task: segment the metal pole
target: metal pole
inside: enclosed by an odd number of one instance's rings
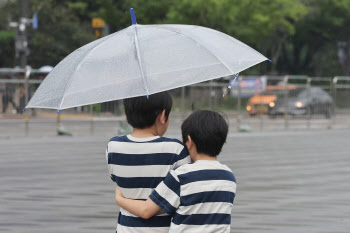
[[[217,91],[215,87],[212,93],[213,103],[213,107],[215,111],[217,108],[217,97],[216,93]]]
[[[30,68],[26,70],[25,73],[25,107],[28,103],[29,95],[29,78],[31,73],[31,69]],[[22,110],[21,108],[20,111]]]
[[[311,103],[310,98],[311,94],[310,96],[310,92],[311,78],[309,77],[307,77],[307,102],[308,100],[310,104]],[[310,129],[310,125],[311,121],[310,123],[311,117],[311,109],[310,105],[308,106],[307,107],[307,129]]]
[[[336,111],[337,95],[337,87],[338,77],[334,77],[333,80],[333,86],[332,84],[334,92],[333,95],[333,101],[334,107],[333,105],[334,110],[333,115],[334,113],[333,120],[333,125],[337,124],[336,123]]]
[[[237,78],[238,84],[238,92],[237,107],[237,128],[238,132],[240,130],[241,122],[240,116],[241,108],[241,87],[240,85],[241,77],[239,77]]]
[[[284,109],[285,107],[284,111],[285,129],[288,129],[288,93],[289,95],[288,90],[288,78],[290,77],[286,76],[285,75],[284,80],[285,93],[284,96]]]
[[[212,89],[213,81],[210,81],[209,86],[209,109],[212,110],[213,109],[212,96],[212,91],[213,87]]]
[[[191,111],[195,110],[194,107],[195,107],[193,101],[193,94],[192,90],[193,86],[189,86],[190,98],[191,107]]]
[[[27,116],[25,116],[25,136],[28,136],[29,132],[29,117]]]
[[[93,135],[94,133],[94,124],[93,109],[93,105],[90,105],[90,115],[91,119],[90,124],[90,134]]]
[[[332,120],[333,122],[332,117],[332,112],[331,110],[329,114],[330,118],[329,116],[328,126],[327,129],[332,129]],[[329,88],[330,92],[330,95],[332,95],[332,79],[330,79],[330,84],[329,82],[330,86]]]
[[[185,87],[181,87],[181,112],[183,116],[185,112],[185,105],[184,107],[185,101]]]
[[[27,45],[28,47],[26,28],[26,21],[28,13],[28,0],[20,0],[20,8],[21,6],[20,13],[20,17],[19,21],[18,34],[20,39],[19,43],[22,43],[21,46],[22,49],[19,51],[20,59],[20,66],[21,68],[25,68],[27,64]]]
[[[259,111],[258,111],[260,123],[260,131],[264,130],[263,129],[263,125],[262,112],[260,112],[265,110],[261,110]],[[263,103],[263,99],[262,95],[258,95],[260,96],[260,103]]]
[[[57,114],[57,121],[56,125],[57,131],[58,132],[60,128],[61,119],[61,115],[59,114]]]

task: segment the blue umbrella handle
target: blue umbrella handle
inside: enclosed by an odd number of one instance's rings
[[[234,74],[235,76],[235,77],[231,83],[230,83],[228,87],[223,94],[223,97],[225,97],[231,89],[233,85],[233,84],[238,77],[238,74]]]
[[[133,25],[137,24],[136,18],[135,15],[134,10],[135,9],[131,8],[130,9],[131,20]]]

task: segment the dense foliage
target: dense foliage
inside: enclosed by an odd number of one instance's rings
[[[139,24],[154,24],[165,23],[202,25],[222,31],[244,42],[272,59],[273,63],[264,63],[246,71],[246,73],[265,74],[304,74],[314,76],[330,76],[346,74],[339,64],[337,43],[341,41],[349,42],[350,36],[350,1],[346,0],[206,0],[152,0],[146,1],[139,0],[30,0],[30,15],[34,12],[38,12],[39,18],[39,30],[28,30],[30,51],[28,62],[32,67],[39,67],[45,65],[54,65],[75,49],[95,39],[91,27],[91,18],[100,17],[104,19],[108,25],[111,33],[117,31],[130,25],[129,8],[134,7]],[[8,19],[18,20],[19,10],[19,0],[2,0],[0,4],[0,67],[14,67],[18,62],[14,57],[14,30],[8,27]]]

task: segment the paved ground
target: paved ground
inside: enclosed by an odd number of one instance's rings
[[[242,129],[249,129],[254,132],[269,131],[281,131],[286,130],[286,125],[289,130],[322,129],[326,129],[330,128],[335,129],[350,129],[350,114],[337,115],[336,118],[327,119],[322,116],[314,116],[309,120],[305,117],[291,117],[286,121],[282,116],[275,119],[271,119],[266,116],[251,117],[244,115],[241,116],[240,124]],[[88,115],[61,114],[62,119],[61,120],[63,127],[73,133],[73,135],[91,135],[106,136],[119,133],[120,128],[120,124],[124,122],[125,124],[125,116],[113,117],[96,117],[92,118]],[[52,117],[44,118],[29,118],[28,125],[26,126],[26,119],[8,119],[0,117],[0,138],[23,136],[26,134],[26,128],[29,136],[52,136],[56,135],[57,121],[56,117],[57,113],[49,115]],[[180,134],[180,126],[185,116],[173,113],[171,116],[170,132]],[[230,131],[234,132],[238,130],[238,122],[236,117],[237,115],[233,113],[227,113],[230,124]]]
[[[319,130],[290,132],[247,133],[231,133],[219,159],[233,170],[239,183],[232,216],[232,232],[249,233],[258,232],[281,233],[297,232],[320,233],[349,232],[350,226],[350,183],[350,129],[345,130]],[[80,233],[115,232],[116,220],[118,208],[114,203],[114,184],[109,180],[103,151],[111,135],[62,137],[52,136],[18,137],[0,138],[0,232],[12,233],[35,232],[57,233],[70,232]],[[180,137],[177,130],[170,130],[170,136]]]

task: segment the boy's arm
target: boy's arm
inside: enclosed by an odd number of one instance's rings
[[[185,145],[182,146],[184,146],[182,150],[178,156],[178,159],[174,165],[174,169],[175,168],[180,166],[191,162],[191,159],[188,151]]]
[[[128,199],[124,197],[123,196],[119,188],[120,187],[117,187],[115,193],[115,200],[118,205],[124,209],[135,215],[145,219],[147,219],[153,216],[159,211],[162,209],[149,198],[145,201],[138,200]]]
[[[164,180],[158,185],[146,201],[133,200],[124,198],[121,193],[119,188],[116,189],[116,193],[115,197],[116,201],[119,206],[137,216],[144,218],[149,218],[154,215],[161,209],[170,215],[172,215],[180,205],[180,182],[178,177],[175,171],[171,170]]]

